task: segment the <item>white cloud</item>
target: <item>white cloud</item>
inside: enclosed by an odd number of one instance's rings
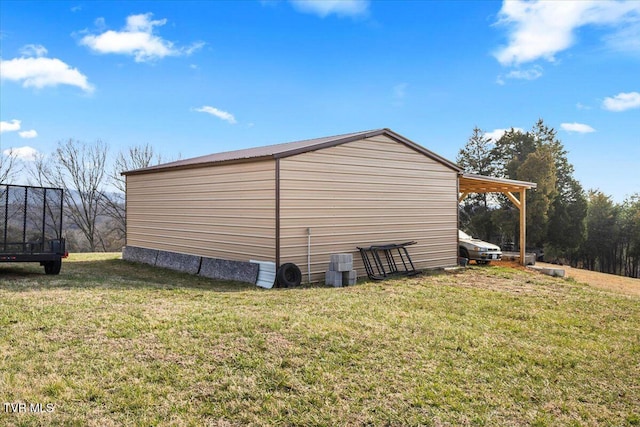
[[[17,134],[22,138],[27,139],[36,138],[38,135],[36,130],[29,130],[25,131],[22,131]]]
[[[94,24],[97,30],[100,31],[106,31],[107,27],[105,18],[104,17],[100,17],[94,20]]]
[[[569,48],[576,42],[575,32],[578,28],[588,25],[597,25],[614,27],[615,35],[609,42],[629,47],[638,43],[634,38],[637,33],[638,18],[640,18],[640,2],[632,1],[535,1],[512,0],[504,1],[500,11],[498,25],[506,25],[510,31],[508,45],[497,50],[494,55],[502,65],[516,65],[541,59],[554,61],[557,53]]]
[[[46,55],[48,51],[44,46],[40,45],[29,44],[22,47],[20,50],[21,55],[25,57],[42,57]]]
[[[534,65],[534,66],[528,69],[516,69],[511,71],[505,75],[499,75],[496,81],[498,84],[503,85],[506,83],[505,79],[526,80],[535,80],[539,78],[543,75],[543,71],[542,67],[538,65]]]
[[[154,15],[151,13],[145,13],[147,14],[130,15],[127,19],[127,24],[125,30],[132,33],[141,32],[148,33],[152,33],[155,26],[164,26],[168,20],[164,19],[152,21],[149,19]]]
[[[533,80],[537,79],[542,76],[542,67],[536,65],[529,69],[521,70],[519,69],[510,71],[506,76],[506,78],[512,79]]]
[[[182,53],[183,51],[184,55],[189,56],[199,50],[207,44],[204,42],[194,42],[193,44],[187,47],[182,48]]]
[[[0,122],[0,133],[8,132],[12,132],[19,131],[21,127],[21,121],[14,119],[11,122],[3,121]],[[33,138],[37,137],[37,131],[33,130],[26,131],[22,131],[17,134],[22,138]]]
[[[98,35],[87,35],[81,39],[80,43],[101,54],[121,54],[133,56],[136,62],[152,61],[169,56],[189,55],[204,46],[204,42],[199,42],[187,47],[176,47],[173,42],[164,39],[154,34],[154,28],[166,25],[167,19],[152,20],[152,13],[127,16],[125,28],[121,31],[108,30]],[[98,22],[104,23],[104,19]]]
[[[21,121],[19,120],[14,119],[9,122],[5,121],[0,121],[0,133],[8,132],[17,131],[20,129],[21,125]]]
[[[26,161],[35,161],[38,155],[38,151],[34,148],[27,146],[23,146],[25,147],[12,148],[4,150],[3,154],[9,157],[12,157]]]
[[[290,0],[290,1],[294,8],[300,12],[314,14],[323,18],[331,14],[335,14],[340,17],[345,16],[356,17],[365,16],[368,14],[369,4],[369,0]]]
[[[508,129],[494,129],[493,131],[484,133],[484,137],[490,139],[494,142],[496,142],[508,131],[512,129],[516,131],[523,132],[525,131],[521,128],[512,128]]]
[[[55,58],[35,57],[21,57],[8,60],[0,60],[0,75],[3,80],[8,80],[22,82],[23,87],[33,87],[39,89],[48,86],[55,86],[63,84],[79,87],[86,92],[92,92],[94,88],[88,81],[87,77],[80,72],[77,68],[72,68],[67,64],[59,59]]]
[[[594,128],[588,125],[574,122],[575,123],[562,123],[560,126],[562,129],[568,132],[585,133],[590,133],[595,132]]]
[[[604,99],[603,104],[603,108],[610,111],[619,112],[631,109],[640,107],[640,92],[631,92],[627,93],[620,93],[612,97],[608,97]]]
[[[640,52],[640,20],[635,24],[629,24],[626,28],[622,28],[614,34],[605,38],[605,40],[612,49],[625,52]]]
[[[404,104],[404,99],[406,98],[408,85],[407,83],[400,83],[393,86],[393,100],[392,104],[395,106],[403,106]]]
[[[204,106],[202,107],[192,109],[195,111],[210,114],[222,120],[226,121],[231,124],[237,124],[235,117],[231,113],[217,109],[217,108],[209,106]]]
[[[406,90],[409,84],[405,83],[399,83],[393,87],[394,97],[398,99],[402,99],[405,98],[406,94]]]

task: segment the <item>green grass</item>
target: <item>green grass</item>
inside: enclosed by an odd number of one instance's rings
[[[463,272],[360,284],[346,288],[308,287],[268,291],[232,282],[219,282],[120,261],[115,254],[75,256],[65,262],[60,276],[45,276],[38,265],[0,264],[0,425],[140,425],[305,425],[451,425],[620,426],[640,424],[640,298],[595,290],[574,282],[501,267],[472,267]],[[7,412],[4,403],[54,404],[53,412],[36,414]]]

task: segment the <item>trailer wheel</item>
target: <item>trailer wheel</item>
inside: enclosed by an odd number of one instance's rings
[[[285,287],[296,287],[301,284],[302,276],[301,271],[298,266],[293,263],[284,263],[278,270],[276,275],[278,286]]]
[[[57,275],[60,273],[62,264],[62,259],[58,259],[54,261],[49,261],[44,263],[45,273],[48,275]]]

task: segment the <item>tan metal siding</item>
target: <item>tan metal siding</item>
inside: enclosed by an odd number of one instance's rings
[[[127,176],[127,245],[240,261],[252,259],[275,261],[275,160],[257,162],[241,163]]]
[[[305,282],[307,278],[307,228],[311,228],[311,263],[312,281],[323,280],[330,253],[349,252],[354,254],[355,267],[362,276],[365,272],[356,246],[415,240],[419,243],[408,248],[417,268],[428,268],[456,265],[457,258],[457,173],[446,166],[382,135],[280,160],[280,185],[281,263],[294,262],[301,268]]]

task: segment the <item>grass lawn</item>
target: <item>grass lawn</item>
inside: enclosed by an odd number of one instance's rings
[[[359,284],[348,288],[308,287],[267,291],[249,285],[214,281],[121,261],[117,254],[77,255],[64,262],[60,276],[45,276],[40,266],[0,263],[0,425],[76,425],[81,426],[220,425],[370,425],[613,426],[640,425],[640,297],[608,292],[567,280],[501,267],[472,267],[463,272]],[[41,403],[42,413],[29,413],[30,405],[37,409]]]

